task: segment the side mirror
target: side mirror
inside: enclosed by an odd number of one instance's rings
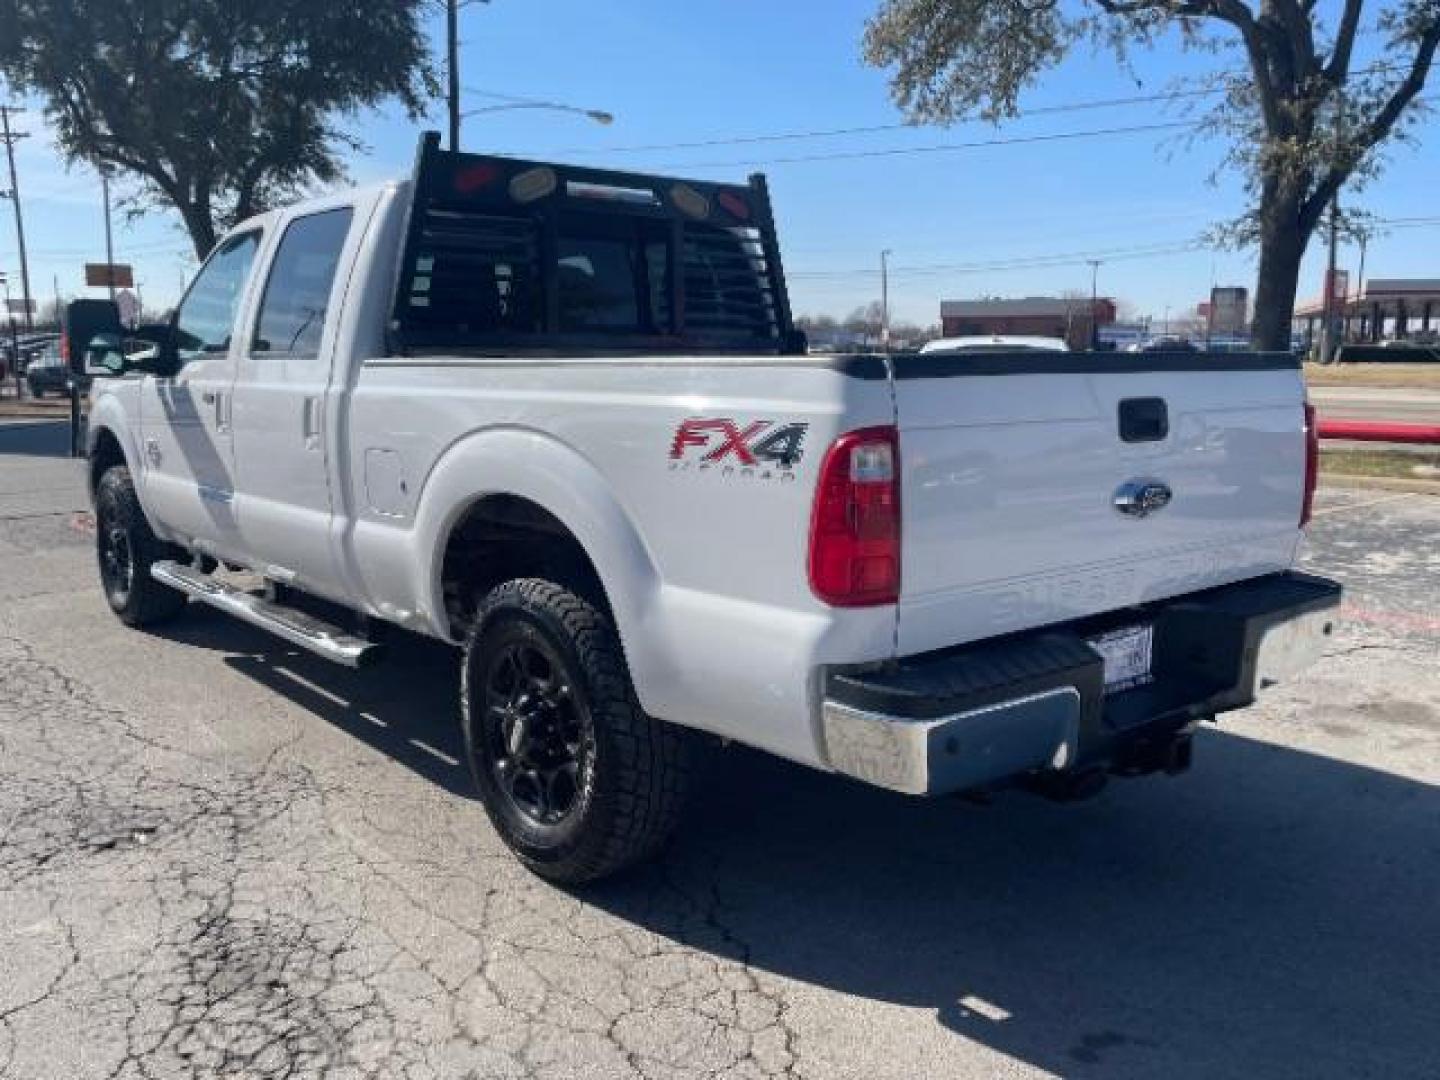
[[[170,323],[143,324],[126,335],[132,340],[149,344],[151,348],[132,354],[129,358],[129,368],[163,376],[173,375],[178,367],[177,339],[174,326]]]
[[[95,373],[114,376],[121,376],[131,369],[131,365],[124,351],[123,340],[119,334],[102,332],[91,337],[84,353],[85,362],[84,367],[87,373],[94,369],[99,370]]]

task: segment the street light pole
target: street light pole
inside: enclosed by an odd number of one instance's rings
[[[889,249],[882,249],[880,253],[881,281],[881,343],[883,351],[888,352],[890,343],[888,289],[888,257],[890,253]]]
[[[17,322],[11,309],[11,297],[8,276],[0,272],[0,285],[3,285],[5,292],[5,311],[10,334],[11,365],[15,383],[16,401],[20,400],[23,392],[23,385],[20,373],[20,355],[18,341]]]
[[[590,109],[553,102],[537,101],[516,101],[469,110],[459,115],[463,118],[513,110],[544,110],[570,113],[584,116],[601,125],[607,126],[613,123],[615,119],[614,115],[604,110]]]
[[[1098,298],[1098,270],[1101,264],[1101,260],[1095,259],[1086,260],[1092,269],[1092,288],[1089,325],[1090,329],[1090,350],[1095,350],[1098,345],[1098,314],[1097,310]]]

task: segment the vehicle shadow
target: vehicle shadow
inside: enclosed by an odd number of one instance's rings
[[[1180,778],[1117,782],[1091,803],[1058,806],[1015,792],[986,806],[955,799],[911,800],[746,751],[713,752],[689,818],[664,859],[617,879],[575,891],[580,898],[635,926],[778,980],[788,1000],[816,988],[833,992],[807,1011],[843,1028],[875,1022],[869,1001],[921,1011],[905,1023],[933,1025],[1053,1074],[1149,1077],[1436,1077],[1440,1060],[1440,786],[1224,732],[1200,732],[1194,772]],[[342,670],[217,614],[197,611],[164,632],[178,642],[234,653],[229,664],[444,789],[471,798],[458,737],[453,649],[407,635],[395,634],[389,663],[365,672]],[[890,1031],[866,1031],[864,1043],[904,1038]],[[901,1041],[893,1075],[908,1075]]]
[[[1196,771],[1184,778],[1119,782],[1093,803],[1058,807],[1016,792],[985,808],[956,800],[914,801],[747,753],[724,759],[665,864],[583,894],[616,916],[787,980],[840,992],[820,1007],[845,1027],[848,997],[919,1008],[959,1035],[1057,1075],[1152,1076],[1440,1076],[1440,787],[1212,730],[1199,736]]]
[[[387,662],[362,671],[342,668],[277,640],[269,634],[194,603],[185,618],[152,630],[177,643],[229,653],[225,663],[296,705],[384,753],[428,781],[454,794],[473,799],[471,780],[464,763],[459,728],[457,690],[458,654],[450,646],[399,631],[386,641]]]

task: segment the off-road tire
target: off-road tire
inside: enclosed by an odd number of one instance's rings
[[[187,601],[183,594],[151,578],[150,568],[156,561],[183,558],[183,554],[154,535],[141,509],[129,470],[123,466],[113,466],[102,475],[96,490],[96,544],[102,589],[111,608],[124,624],[134,627],[154,625],[176,617],[185,609]],[[107,566],[107,553],[114,553],[117,532],[122,536],[130,567],[128,575],[117,576],[112,566]]]
[[[603,878],[654,855],[670,837],[682,816],[691,774],[692,741],[683,729],[646,715],[637,701],[617,633],[609,617],[590,601],[551,581],[531,578],[506,581],[481,599],[464,647],[461,684],[462,728],[467,761],[489,817],[504,842],[530,870],[551,881],[575,884]],[[558,824],[541,824],[516,802],[495,766],[495,721],[487,717],[489,686],[505,651],[542,642],[553,652],[588,725],[588,767],[582,766],[572,809]]]

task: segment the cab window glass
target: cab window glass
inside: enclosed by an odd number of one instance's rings
[[[303,217],[291,222],[283,236],[271,267],[260,309],[252,352],[315,355],[318,351],[336,271],[352,218],[352,209],[342,208]]]
[[[224,242],[201,270],[181,304],[176,319],[176,340],[179,359],[182,363],[200,355],[226,352],[229,348],[238,309],[259,242],[259,233],[251,232],[233,237]]]

